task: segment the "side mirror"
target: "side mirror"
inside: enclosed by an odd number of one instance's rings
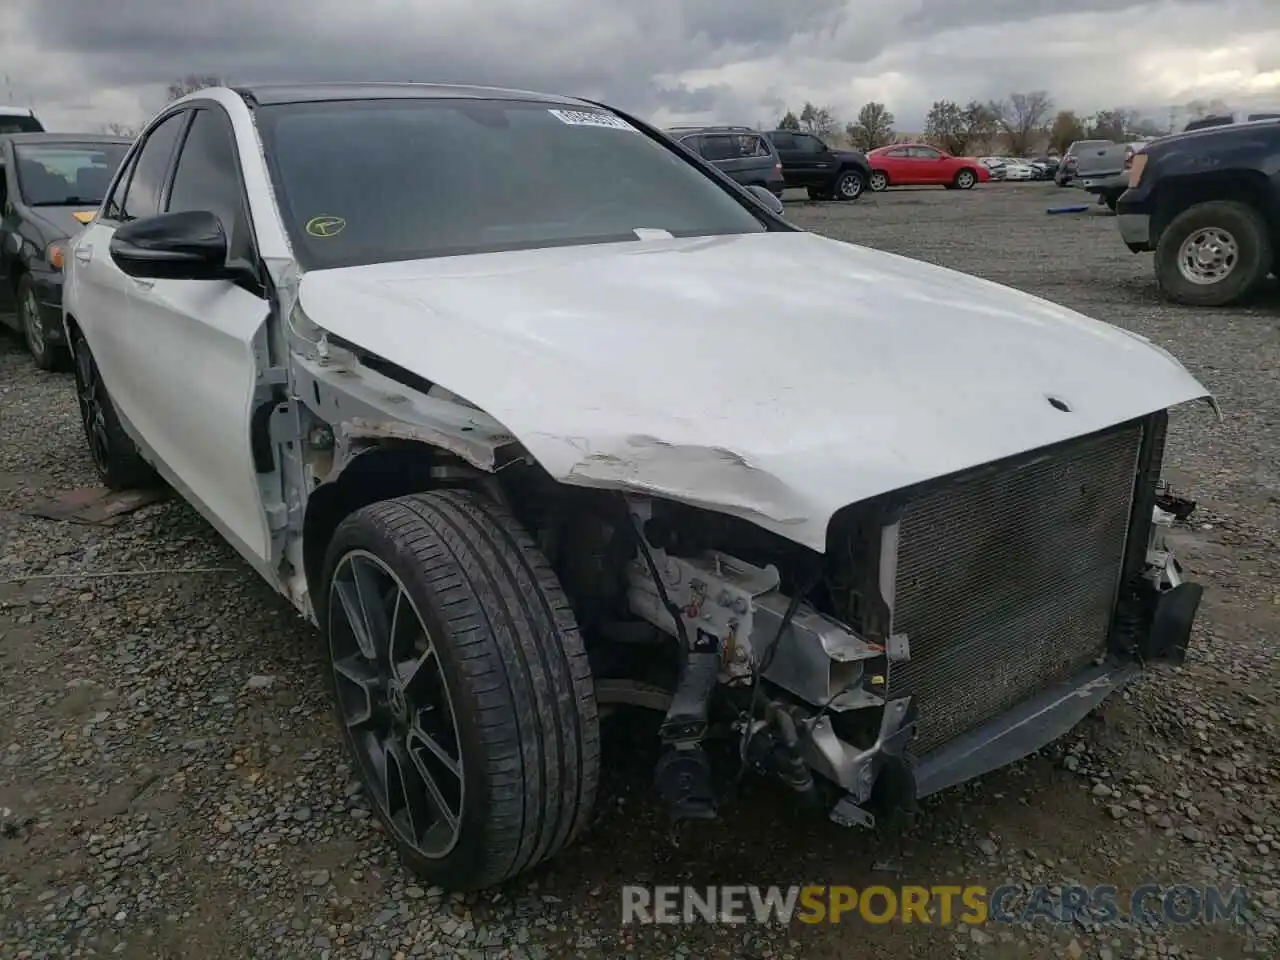
[[[761,186],[752,184],[746,189],[764,206],[776,215],[782,215],[784,211],[784,206],[780,198],[779,198],[767,189]]]
[[[198,280],[233,279],[238,273],[228,265],[228,243],[224,228],[216,215],[207,211],[183,211],[156,215],[131,221],[118,228],[110,241],[109,250],[112,258],[124,273],[135,278]]]

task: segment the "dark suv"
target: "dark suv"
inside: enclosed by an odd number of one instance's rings
[[[817,136],[809,133],[776,129],[767,134],[781,160],[783,176],[787,187],[802,187],[807,189],[810,199],[854,200],[859,198],[870,180],[871,168],[864,153],[833,149]]]
[[[784,186],[781,162],[770,141],[759,132],[747,126],[681,126],[667,129],[667,133],[712,163],[743,186],[762,186],[780,198]]]

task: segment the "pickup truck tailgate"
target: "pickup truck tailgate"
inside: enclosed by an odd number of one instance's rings
[[[1124,172],[1125,162],[1129,147],[1125,142],[1103,146],[1092,146],[1080,149],[1076,155],[1075,177],[1079,180],[1098,179],[1114,176]]]

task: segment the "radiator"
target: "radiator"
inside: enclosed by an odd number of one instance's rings
[[[1122,568],[1143,427],[1137,424],[1072,441],[1028,462],[993,469],[925,493],[906,505],[899,530],[892,631],[909,636],[910,661],[894,665],[888,681],[892,696],[913,695],[920,709],[914,752],[924,754],[1083,667],[1104,649]]]

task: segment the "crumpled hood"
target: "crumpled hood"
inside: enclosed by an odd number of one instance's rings
[[[470,400],[506,426],[552,475],[568,483],[635,490],[721,509],[822,551],[830,515],[852,502],[1096,430],[1208,394],[1167,352],[1132,334],[1013,289],[909,259],[798,232],[695,239],[669,239],[459,257],[314,271],[301,279],[300,305],[314,323]]]

